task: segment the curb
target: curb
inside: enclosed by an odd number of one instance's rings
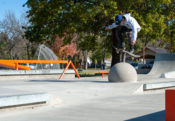
[[[144,84],[143,87],[144,92],[145,91],[150,90],[161,89],[166,88],[175,87],[175,82],[162,82],[160,83],[152,83]]]
[[[8,107],[19,106],[26,105],[37,104],[46,103],[48,100],[49,102],[49,100],[51,96],[47,93],[35,93],[31,94],[26,94],[18,95],[4,96],[0,96],[0,108]]]

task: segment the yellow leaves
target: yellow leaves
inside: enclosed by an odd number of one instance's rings
[[[170,2],[173,0],[161,0],[161,3],[166,4],[172,3]]]
[[[61,6],[59,6],[59,9],[62,10],[64,8]]]
[[[104,15],[107,16],[108,14],[107,10],[104,10]]]
[[[148,23],[152,23],[154,16],[150,13],[146,15],[145,18],[146,22]]]
[[[40,3],[39,2],[38,7],[41,8],[39,9],[44,8],[44,4]]]
[[[116,1],[112,1],[108,3],[111,5],[109,6],[111,6],[115,9],[119,8],[117,6],[117,2]]]

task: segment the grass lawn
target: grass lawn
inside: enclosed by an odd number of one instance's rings
[[[101,68],[98,68],[94,69],[96,68],[92,68],[90,69],[79,71],[79,75],[82,77],[87,77],[96,76],[100,76],[102,75],[98,73],[101,71],[109,71],[109,69],[103,70],[99,69]]]

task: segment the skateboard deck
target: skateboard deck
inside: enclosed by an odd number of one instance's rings
[[[135,58],[140,58],[141,56],[140,55],[136,55],[125,50],[123,50],[121,51],[129,55],[130,56],[131,56]]]
[[[122,52],[127,54],[132,57],[137,58],[141,57],[142,56],[131,53],[130,52],[123,49],[119,49],[114,46],[113,47],[116,51],[117,53]]]

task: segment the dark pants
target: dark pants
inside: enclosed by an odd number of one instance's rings
[[[117,29],[119,29],[118,32],[117,36],[118,34],[117,38],[119,45],[118,43],[120,49],[121,48],[125,48],[124,34],[125,35],[127,35],[128,39],[129,46],[130,48],[128,49],[132,50],[133,49],[133,45],[131,45],[131,42],[132,30],[127,28],[128,27],[122,26],[121,26]]]

